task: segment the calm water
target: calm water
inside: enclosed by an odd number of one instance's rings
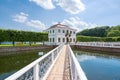
[[[2,80],[12,74],[16,72],[17,71],[30,63],[40,57],[38,54],[38,52],[43,52],[44,54],[48,52],[49,51],[51,50],[37,50],[35,51],[28,51],[16,52],[12,53],[14,52],[9,53],[10,55],[0,55],[0,80]],[[8,53],[4,53],[4,54],[8,54]]]
[[[77,58],[86,75],[88,79],[89,80],[120,80],[120,57],[118,56],[114,56],[102,54],[88,52],[78,51],[73,52],[76,53]]]

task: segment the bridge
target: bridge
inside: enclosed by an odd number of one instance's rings
[[[65,45],[66,44],[62,44],[60,45],[43,56],[33,62],[20,70],[15,73],[9,77],[4,80],[87,80],[87,78],[84,72],[81,67],[79,62],[77,60],[69,44]],[[114,48],[118,48],[119,50],[120,46],[120,42],[80,42],[74,45],[86,46],[103,47],[103,48],[105,47],[112,48],[110,47]]]
[[[62,44],[60,45],[43,56],[31,63],[15,73],[9,77],[4,80],[87,80],[87,78],[79,63],[76,58],[71,48],[68,43],[67,45]]]

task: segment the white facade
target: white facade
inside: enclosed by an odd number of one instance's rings
[[[68,43],[66,42],[75,43],[76,41],[76,30],[69,27],[65,25],[59,24],[57,24],[52,26],[46,30],[44,30],[48,32],[49,43],[47,44],[52,45],[58,45],[62,43]]]

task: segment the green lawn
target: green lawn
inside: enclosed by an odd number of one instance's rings
[[[14,46],[12,44],[1,44],[0,47],[5,47]],[[29,44],[15,44],[15,46],[30,46]],[[31,44],[31,46],[36,46],[42,45],[40,44]]]

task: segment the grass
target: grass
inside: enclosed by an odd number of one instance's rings
[[[0,47],[7,47],[14,46],[12,44],[1,44]],[[29,44],[15,44],[15,46],[30,46]],[[31,44],[31,46],[36,46],[40,46],[42,44]]]

